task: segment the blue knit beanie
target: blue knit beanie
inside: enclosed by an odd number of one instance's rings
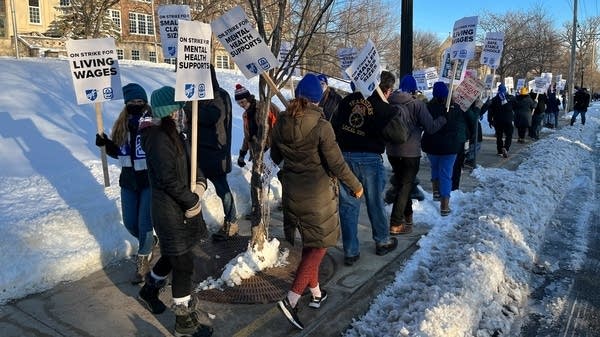
[[[507,89],[505,85],[504,84],[500,84],[498,87],[498,93],[502,93],[505,94],[507,93]]]
[[[148,101],[146,91],[139,84],[135,83],[129,83],[122,88],[124,101],[126,103],[132,100],[136,99],[140,99],[144,101],[146,104]]]
[[[173,87],[165,86],[152,92],[151,97],[152,116],[159,118],[163,118],[169,115],[174,111],[179,109],[184,105],[180,102],[175,102],[174,98],[175,94],[175,90]]]
[[[296,87],[295,92],[295,96],[298,98],[303,97],[314,103],[318,103],[321,99],[323,94],[321,83],[318,78],[315,74],[309,73],[304,76],[299,82]]]
[[[412,93],[416,91],[417,91],[417,84],[415,79],[412,75],[408,74],[401,78],[400,85],[399,89],[404,92],[407,93]]]
[[[440,98],[447,98],[449,93],[449,91],[447,85],[443,82],[439,81],[434,83],[433,87],[433,91],[432,93],[433,97]]]

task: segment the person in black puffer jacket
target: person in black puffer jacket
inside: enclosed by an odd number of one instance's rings
[[[168,275],[172,272],[172,284],[173,310],[175,314],[175,335],[211,336],[212,328],[199,322],[195,301],[191,302],[192,275],[194,268],[192,248],[199,240],[202,230],[193,219],[200,215],[202,196],[206,189],[206,181],[199,169],[192,187],[190,175],[189,149],[182,133],[184,126],[179,124],[183,104],[174,101],[175,91],[173,87],[163,87],[152,92],[151,101],[155,119],[149,124],[145,121],[140,126],[142,130],[142,146],[147,155],[148,175],[152,190],[152,216],[160,242],[161,256],[147,276],[145,284],[139,293],[139,299],[154,314],[160,314],[167,308],[158,297],[159,291],[166,283]]]

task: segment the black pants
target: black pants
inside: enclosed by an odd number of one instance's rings
[[[189,251],[183,255],[173,256],[168,256],[162,255],[152,269],[154,274],[161,277],[165,277],[172,272],[172,298],[181,298],[191,294],[192,277],[194,265],[193,264],[193,255],[191,251]]]
[[[525,127],[519,127],[518,129],[517,127],[518,134],[518,138],[520,139],[524,139],[527,132],[529,128]]]
[[[398,183],[399,191],[393,204],[392,210],[390,218],[390,223],[396,225],[403,223],[405,219],[403,215],[409,215],[413,213],[412,206],[412,200],[410,196],[413,180],[414,182],[420,166],[420,157],[403,157],[387,156],[392,168]]]
[[[495,131],[497,150],[497,154],[502,154],[502,148],[505,148],[508,152],[512,142],[513,131],[513,127],[512,122],[498,122],[494,125]],[[504,140],[502,139],[504,135]]]
[[[459,189],[460,180],[462,172],[462,169],[464,165],[465,157],[464,144],[466,143],[461,143],[461,145],[460,149],[457,154],[457,156],[454,162],[452,176],[452,186],[451,190],[453,191]]]

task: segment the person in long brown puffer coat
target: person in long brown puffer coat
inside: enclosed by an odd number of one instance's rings
[[[313,296],[308,306],[318,309],[328,297],[326,291],[320,288],[318,280],[319,267],[328,247],[335,246],[340,236],[340,223],[338,211],[339,179],[359,198],[363,192],[363,187],[345,161],[335,139],[335,135],[331,124],[323,118],[322,111],[317,105],[322,95],[322,89],[318,79],[314,74],[308,74],[299,82],[295,92],[297,98],[291,101],[287,110],[280,115],[272,131],[271,157],[275,163],[283,165],[278,175],[282,185],[282,199],[284,219],[284,230],[286,239],[293,244],[296,230],[300,233],[303,247],[301,260],[291,289],[286,297],[278,303],[278,307],[290,322],[299,329],[303,329],[303,325],[297,315],[297,303],[307,286]]]

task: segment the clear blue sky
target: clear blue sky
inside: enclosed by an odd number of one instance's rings
[[[549,16],[555,20],[555,27],[562,27],[563,22],[571,22],[573,17],[573,8],[574,0],[547,0],[543,1],[535,0],[494,0],[490,1],[460,0],[449,1],[445,0],[413,0],[413,14],[414,12],[413,24],[414,30],[426,31],[435,33],[444,39],[452,30],[455,21],[463,17],[481,15],[485,10],[497,13],[505,13],[509,11],[529,10],[538,4],[542,5]],[[588,17],[600,15],[600,5],[597,0],[578,0],[578,20],[583,20]],[[391,0],[397,4],[393,7],[400,11],[399,1]]]

